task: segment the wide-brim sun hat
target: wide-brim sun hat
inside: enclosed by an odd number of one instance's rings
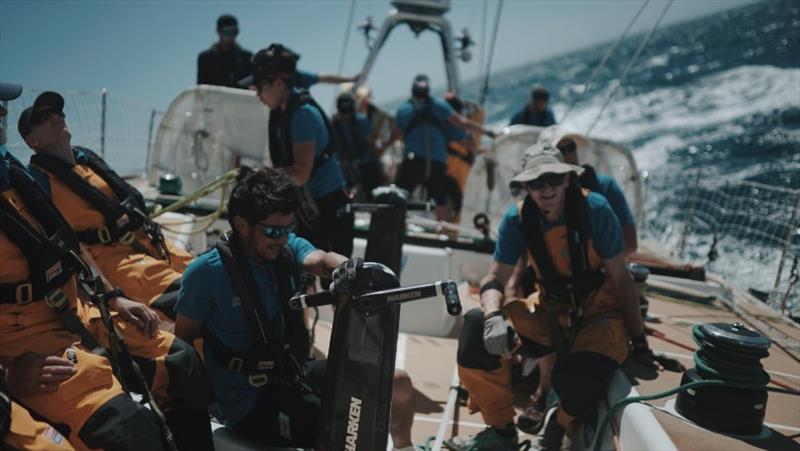
[[[521,189],[523,185],[544,175],[549,173],[562,174],[573,172],[577,175],[581,175],[584,170],[582,167],[565,163],[560,151],[548,142],[538,142],[525,150],[522,161],[523,170],[511,180],[509,185],[511,189]]]

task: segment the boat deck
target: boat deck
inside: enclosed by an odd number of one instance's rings
[[[647,326],[665,336],[667,340],[649,336],[650,346],[656,351],[677,359],[687,367],[693,366],[692,350],[697,347],[691,337],[691,327],[697,323],[718,322],[741,322],[781,340],[770,348],[770,356],[763,361],[765,367],[776,382],[794,390],[800,390],[800,329],[788,323],[764,306],[755,304],[751,300],[737,298],[737,307],[743,313],[737,314],[720,301],[712,301],[708,305],[684,300],[677,296],[651,293]],[[457,347],[457,334],[460,327],[458,322],[449,337],[434,337],[401,333],[398,342],[397,367],[405,369],[411,376],[416,390],[416,412],[413,433],[414,443],[425,444],[437,433],[444,420],[448,421],[445,438],[455,435],[474,434],[485,428],[480,414],[470,413],[464,402],[458,402],[451,418],[443,418],[453,382]],[[675,395],[651,402],[651,412],[676,449],[728,450],[737,449],[800,449],[800,397],[770,392],[766,412],[765,427],[757,437],[737,437],[716,433],[696,426],[674,411]],[[639,396],[652,394],[676,387],[680,384],[681,374],[669,371],[657,372],[629,362],[622,369]],[[327,349],[332,324],[321,320],[316,327],[316,349]],[[629,427],[625,420],[612,425],[612,431],[624,437],[617,444],[617,449],[638,449],[624,439]],[[463,284],[461,289],[464,312],[479,304],[477,297]],[[515,389],[515,405],[520,412],[528,402],[525,390]],[[583,449],[583,441],[573,438],[572,449]],[[536,438],[521,433],[519,440]]]

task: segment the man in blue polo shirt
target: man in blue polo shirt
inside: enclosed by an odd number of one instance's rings
[[[465,130],[478,132],[493,137],[494,133],[459,114],[446,101],[430,96],[430,81],[426,75],[420,74],[413,81],[411,98],[400,106],[396,113],[396,126],[402,134],[405,145],[404,150],[404,159],[396,182],[399,187],[411,191],[421,184],[425,184],[428,198],[432,198],[436,203],[436,215],[438,220],[446,220],[447,210],[445,203],[445,187],[447,152],[447,123]]]
[[[354,280],[357,264],[341,255],[316,249],[308,241],[295,235],[295,208],[298,186],[284,171],[266,168],[254,173],[243,173],[230,195],[228,213],[233,232],[224,238],[210,251],[198,257],[186,270],[177,305],[176,335],[189,340],[204,337],[204,357],[224,422],[242,436],[261,444],[273,446],[315,447],[320,429],[320,391],[325,371],[325,360],[305,361],[308,354],[308,337],[301,312],[289,311],[285,304],[297,289],[299,271],[332,278],[336,287],[343,279]],[[407,374],[396,371],[391,422],[395,447],[399,449],[410,446],[410,428],[413,421],[413,388]]]
[[[331,121],[341,147],[340,151],[350,169],[346,169],[348,182],[353,187],[357,187],[356,196],[362,199],[370,199],[372,190],[383,183],[383,171],[377,159],[376,152],[369,140],[373,125],[365,115],[356,111],[356,99],[350,92],[340,94],[337,100],[337,113]]]
[[[253,59],[253,79],[259,99],[270,108],[269,128],[270,154],[273,167],[282,169],[291,175],[302,188],[299,211],[300,219],[298,234],[307,239],[316,247],[348,256],[352,253],[353,227],[353,214],[340,214],[339,210],[351,201],[340,165],[336,140],[332,136],[332,126],[322,109],[308,93],[295,86],[297,54],[280,44],[274,44],[257,52]]]
[[[554,125],[556,122],[553,112],[548,106],[549,98],[549,92],[546,88],[537,85],[532,88],[531,93],[531,98],[530,102],[512,116],[509,125],[528,125],[544,127]]]

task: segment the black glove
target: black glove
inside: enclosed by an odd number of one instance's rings
[[[643,333],[636,337],[632,337],[630,341],[631,354],[635,361],[648,368],[658,370],[663,370],[664,368],[658,355],[657,357],[650,348],[647,342],[646,335]]]
[[[328,291],[338,294],[350,293],[355,284],[358,273],[363,265],[364,259],[360,257],[354,257],[340,264],[333,270],[332,275],[333,280]]]

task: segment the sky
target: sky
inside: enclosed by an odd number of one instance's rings
[[[239,18],[239,43],[252,51],[280,41],[301,54],[300,69],[320,73],[336,73],[347,33],[349,37],[342,74],[358,74],[367,54],[364,37],[354,28],[370,15],[378,28],[391,7],[388,1],[377,0],[275,1],[28,1],[2,0],[0,4],[0,81],[22,83],[27,89],[67,91],[100,91],[103,87],[113,94],[148,107],[165,110],[173,98],[196,81],[196,55],[216,41],[215,25],[217,16],[227,12]],[[506,0],[503,6],[492,71],[498,71],[615,39],[619,35],[643,2],[636,0],[575,0],[541,1]],[[395,30],[381,53],[368,81],[378,103],[407,95],[414,74],[425,72],[431,76],[434,88],[445,85],[440,44],[430,32],[416,37],[406,26]],[[497,0],[453,0],[448,17],[456,33],[466,26],[477,43],[471,62],[460,65],[462,81],[476,78],[482,66],[479,62],[482,29],[486,30],[487,47],[497,8]],[[754,0],[676,0],[664,20],[664,26],[750,3]],[[632,31],[649,31],[666,2],[653,0]],[[318,85],[311,91],[322,105],[331,105],[338,88]],[[355,5],[353,24],[349,32],[346,28],[351,6]]]

